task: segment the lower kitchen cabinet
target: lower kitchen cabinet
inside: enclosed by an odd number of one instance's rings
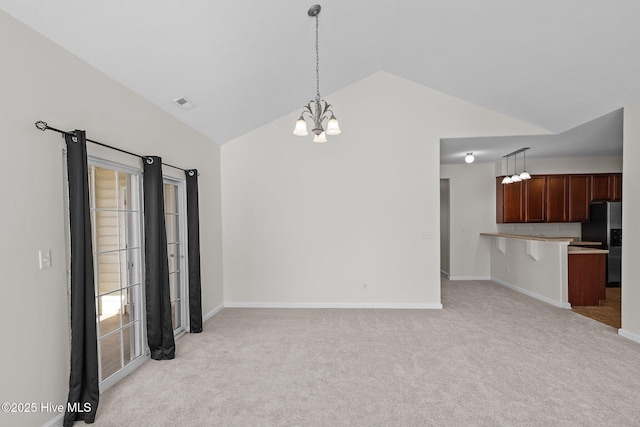
[[[568,301],[573,306],[598,306],[600,301],[605,299],[606,275],[606,254],[602,253],[596,254],[568,254]]]

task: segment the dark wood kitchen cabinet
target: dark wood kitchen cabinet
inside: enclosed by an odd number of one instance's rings
[[[524,181],[524,209],[525,213],[524,218],[525,222],[545,222],[546,218],[545,200],[546,196],[546,176],[532,176],[531,179]]]
[[[547,177],[546,184],[546,222],[566,222],[568,219],[568,176],[564,175],[551,175]]]
[[[502,223],[535,222],[544,222],[546,215],[545,206],[546,180],[546,176],[534,176],[532,179],[515,183],[504,185],[501,183],[502,177],[496,178],[496,214],[496,223]]]
[[[613,188],[612,201],[621,201],[622,199],[622,174],[613,174]]]
[[[603,173],[601,174],[575,174],[533,175],[530,180],[505,185],[501,184],[503,177],[496,178],[496,223],[575,222],[589,222],[589,206],[592,201],[621,201],[622,191],[622,173]]]
[[[585,254],[569,252],[568,261],[568,301],[573,306],[598,306],[600,301],[605,299],[606,273],[606,254],[602,253],[594,254]]]
[[[515,223],[524,222],[523,189],[522,182],[507,184],[501,184],[503,177],[498,177],[496,180],[496,223]]]
[[[589,209],[591,186],[591,177],[588,175],[570,175],[568,179],[568,222],[587,222],[589,219]]]
[[[613,179],[613,174],[599,174],[595,175],[591,175],[591,188],[590,201],[611,201],[613,198],[613,186],[614,188]]]

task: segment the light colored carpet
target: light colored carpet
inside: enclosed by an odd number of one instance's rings
[[[336,426],[640,426],[640,345],[618,336],[615,329],[567,310],[558,309],[490,282],[442,282],[443,310],[303,309],[225,309],[205,324],[203,333],[185,336],[178,341],[175,360],[149,362],[102,395],[95,426],[133,425],[140,426]]]

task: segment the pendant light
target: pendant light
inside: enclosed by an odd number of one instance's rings
[[[531,178],[530,174],[526,171],[526,150],[523,151],[524,164],[523,171],[520,175],[520,177],[522,180],[526,180],[531,179]]]
[[[512,183],[511,178],[509,175],[509,168],[508,166],[509,156],[506,156],[507,160],[507,165],[506,170],[507,168],[507,173],[505,177],[503,179],[501,183],[504,184],[508,184]]]
[[[318,16],[321,10],[321,6],[316,4],[308,10],[307,14],[316,19],[316,41],[315,45],[316,51],[316,94],[315,99],[311,100],[303,109],[302,113],[296,123],[293,133],[298,136],[304,136],[308,135],[307,127],[305,119],[305,114],[312,119],[313,125],[314,142],[323,143],[327,141],[326,136],[333,136],[342,133],[338,122],[331,108],[331,105],[321,98],[319,88],[319,58],[318,25]],[[327,126],[326,131],[322,123],[326,121]]]
[[[517,154],[515,154],[514,157],[514,174],[511,178],[511,182],[514,183],[519,182],[522,180],[517,172]]]

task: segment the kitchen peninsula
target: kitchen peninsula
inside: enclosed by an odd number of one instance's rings
[[[605,279],[603,265],[608,250],[591,248],[593,242],[580,242],[574,237],[549,237],[537,235],[524,235],[497,233],[479,233],[493,240],[490,246],[491,280],[520,292],[558,307],[570,309],[572,305],[597,305],[599,300],[604,298]]]

